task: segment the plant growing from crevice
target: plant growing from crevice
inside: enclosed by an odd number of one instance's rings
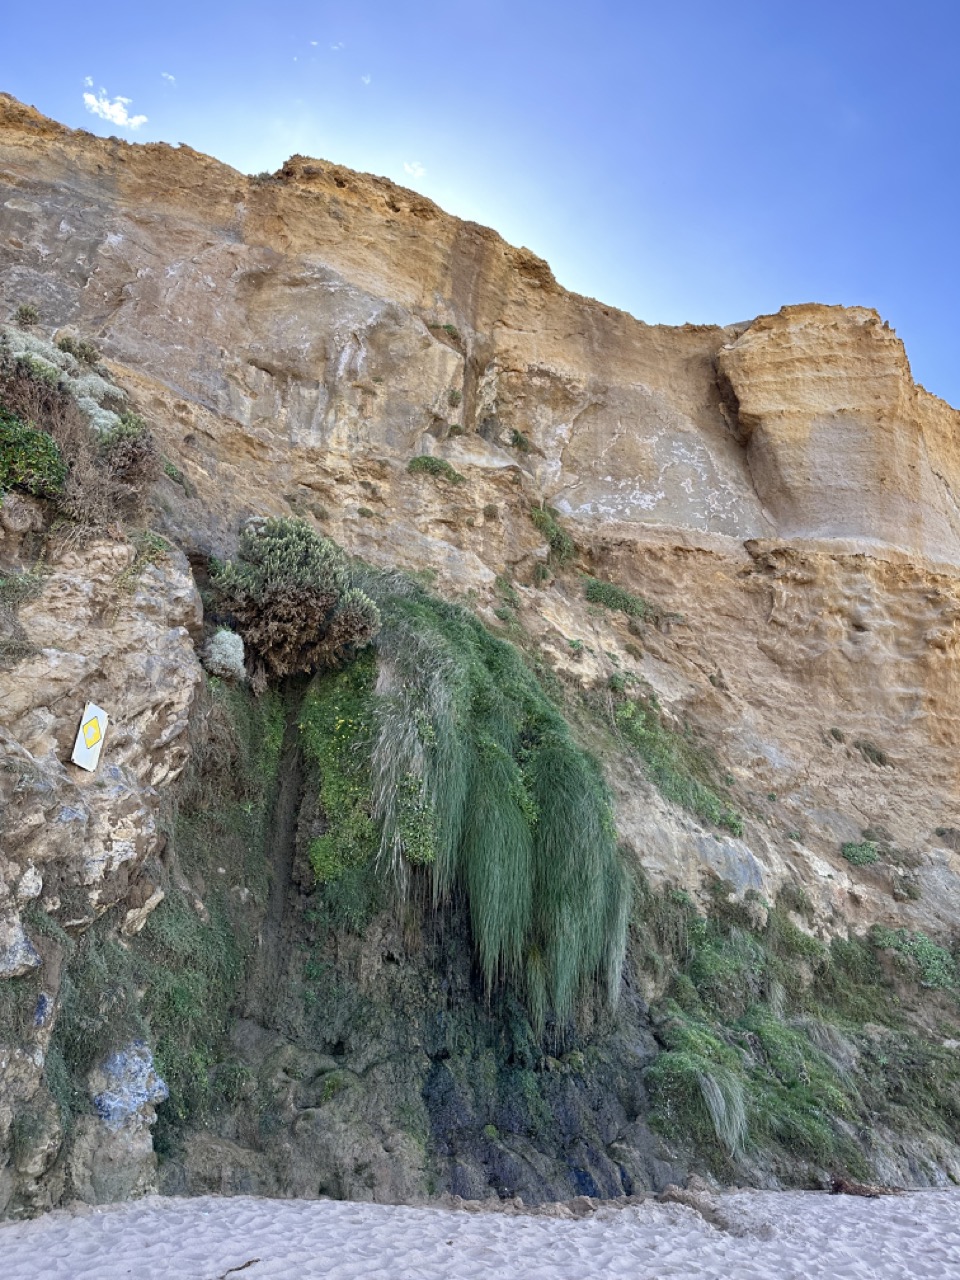
[[[766,924],[753,923],[737,902],[730,903],[733,885],[716,883],[711,912],[703,916],[684,891],[638,886],[632,963],[641,969],[653,969],[669,995],[651,1009],[661,1052],[645,1073],[652,1127],[672,1141],[691,1147],[719,1174],[731,1175],[742,1154],[773,1149],[834,1173],[863,1178],[868,1157],[854,1135],[883,1125],[903,1131],[942,1135],[954,1141],[960,1126],[960,1067],[947,1051],[904,1026],[904,1012],[877,956],[877,947],[891,947],[903,956],[919,985],[948,986],[956,977],[951,956],[923,935],[875,929],[868,939],[835,939],[828,947],[791,924],[783,898],[766,912]]]
[[[590,576],[584,576],[584,596],[588,602],[601,605],[613,611],[618,611],[630,617],[655,622],[662,616],[661,611],[640,596],[635,595],[616,585]]]
[[[62,335],[56,340],[56,345],[59,350],[71,355],[76,359],[95,368],[100,359],[100,352],[94,343],[88,340],[75,338],[71,335]]]
[[[134,514],[141,494],[158,479],[163,469],[162,460],[156,441],[143,418],[133,413],[125,412],[119,415],[119,422],[100,436],[100,451],[106,468],[115,481],[118,503]]]
[[[530,517],[533,524],[543,536],[548,544],[551,563],[562,568],[574,558],[577,548],[572,538],[562,527],[559,522],[559,513],[551,507],[544,505],[531,508]]]
[[[461,485],[465,483],[465,477],[454,468],[446,460],[429,455],[420,455],[411,459],[407,466],[407,471],[412,474],[425,474],[453,485]]]
[[[44,576],[35,570],[0,574],[0,667],[9,668],[26,658],[31,658],[41,651],[33,644],[17,615],[21,605],[36,599],[44,588]]]
[[[444,333],[453,343],[462,344],[463,339],[461,334],[457,327],[451,323],[445,323],[443,324],[428,324],[427,328],[436,333]]]
[[[841,855],[854,866],[864,866],[876,863],[879,859],[879,848],[877,843],[871,840],[864,840],[860,842],[846,842],[841,845]]]
[[[142,575],[149,567],[158,565],[168,558],[172,547],[165,538],[149,530],[142,530],[133,535],[132,542],[134,553],[132,561],[113,581],[119,597],[134,593]],[[118,616],[122,606],[122,599],[118,598],[114,617]]]
[[[853,741],[853,745],[860,753],[865,761],[877,767],[888,767],[891,763],[886,753],[868,740],[859,738]]]
[[[644,761],[650,779],[665,798],[685,808],[706,822],[722,827],[738,837],[743,835],[743,819],[712,779],[716,771],[708,753],[687,733],[667,728],[653,695],[623,694],[614,699],[612,714],[614,725],[627,743]]]
[[[380,626],[379,610],[369,596],[352,585],[350,567],[342,550],[333,542],[315,533],[305,522],[297,519],[271,519],[250,524],[241,535],[235,561],[214,566],[212,583],[223,608],[228,611],[243,639],[252,668],[251,677],[255,688],[264,689],[268,679],[340,666],[372,641]]]

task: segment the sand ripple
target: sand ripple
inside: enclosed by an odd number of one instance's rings
[[[120,1205],[55,1212],[33,1222],[0,1224],[0,1275],[5,1280],[307,1280],[469,1280],[585,1280],[596,1277],[671,1280],[960,1280],[960,1191],[936,1191],[872,1200],[805,1192],[736,1192],[710,1197],[707,1216],[687,1204],[646,1202],[621,1209],[604,1207],[580,1220],[321,1201],[278,1201],[250,1197],[150,1198]]]

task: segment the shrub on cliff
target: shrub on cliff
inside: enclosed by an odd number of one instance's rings
[[[160,478],[162,467],[162,459],[154,438],[143,419],[135,414],[126,412],[121,414],[119,424],[100,435],[100,465],[108,471],[113,481],[115,499],[121,508],[136,509],[146,489]]]
[[[15,314],[15,319],[18,326],[22,328],[29,328],[39,323],[40,318],[38,309],[32,304],[20,304],[17,308]]]
[[[77,360],[94,367],[99,363],[100,353],[95,344],[87,340],[78,339],[70,335],[63,335],[57,339],[56,345],[59,350],[71,355]]]
[[[15,352],[8,343],[0,340],[0,410],[6,421],[17,420],[21,425],[21,442],[28,440],[22,432],[30,433],[30,449],[35,457],[44,452],[47,479],[32,489],[28,483],[0,478],[0,489],[16,484],[39,496],[54,497],[60,515],[73,523],[75,533],[97,529],[121,519],[138,520],[142,514],[150,485],[159,477],[162,462],[153,437],[143,420],[133,413],[103,413],[107,426],[102,432],[97,430],[82,405],[82,380],[72,379],[38,357]],[[11,442],[2,442],[3,460],[13,457]],[[60,467],[54,466],[53,457],[60,458]]]
[[[19,488],[36,496],[50,497],[62,491],[67,474],[67,468],[57,444],[48,434],[34,429],[0,407],[0,497],[5,489]]]
[[[214,568],[214,585],[246,645],[254,688],[264,689],[267,679],[339,666],[375,638],[380,626],[380,614],[374,602],[363,592],[352,588],[348,561],[337,544],[316,534],[304,521],[276,518],[250,524],[240,538],[236,560]]]
[[[465,483],[465,477],[454,468],[446,460],[428,455],[417,455],[408,462],[407,471],[412,474],[425,474],[453,485],[460,485]]]
[[[576,546],[572,538],[562,527],[559,522],[559,513],[551,507],[545,505],[530,509],[530,517],[532,522],[548,543],[550,561],[561,568],[572,560],[576,553]]]

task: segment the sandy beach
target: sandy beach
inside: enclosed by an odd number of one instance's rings
[[[696,1204],[645,1202],[622,1208],[603,1205],[579,1219],[328,1201],[278,1201],[250,1197],[148,1198],[137,1202],[53,1212],[38,1220],[0,1225],[0,1274],[7,1280],[225,1280],[237,1275],[249,1280],[471,1280],[474,1276],[505,1280],[582,1280],[586,1277],[623,1277],[638,1280],[735,1278],[739,1280],[838,1280],[949,1280],[960,1275],[960,1191],[950,1190],[868,1199],[808,1192],[737,1192],[695,1197]]]

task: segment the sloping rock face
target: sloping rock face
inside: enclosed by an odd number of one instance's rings
[[[710,829],[664,799],[625,755],[606,760],[621,834],[654,885],[676,885],[702,901],[706,876],[770,902],[785,884],[800,885],[812,908],[804,927],[826,938],[883,924],[950,942],[960,915],[957,677],[960,633],[960,414],[913,383],[903,345],[872,310],[802,305],[738,326],[652,326],[558,287],[544,261],[384,180],[295,156],[269,179],[250,179],[184,146],[134,145],[68,130],[0,94],[0,312],[36,304],[42,328],[94,337],[113,377],[152,425],[170,465],[155,494],[152,523],[175,549],[135,574],[136,546],[118,530],[81,549],[63,545],[44,566],[45,590],[18,613],[35,652],[1,675],[0,980],[38,983],[21,1042],[0,1049],[0,1138],[11,1133],[18,1107],[40,1097],[44,1052],[57,1005],[61,941],[30,926],[30,903],[76,937],[103,912],[120,911],[123,937],[135,936],[164,894],[150,868],[163,849],[162,806],[188,755],[186,728],[199,682],[200,603],[189,565],[232,553],[241,524],[252,515],[300,515],[373,564],[432,572],[441,591],[468,601],[496,626],[497,578],[514,583],[513,624],[561,678],[595,689],[624,674],[654,691],[668,720],[694,723],[719,756],[745,821],[742,837]],[[17,1212],[56,1202],[69,1172],[72,1192],[96,1197],[90,1160],[63,1157],[47,1095],[34,1108],[37,1134],[0,1176],[0,1203]],[[83,702],[109,708],[113,727],[99,774],[86,777],[67,762]],[[652,600],[664,624],[633,629],[626,616],[587,604],[579,570]],[[4,508],[3,573],[36,567],[36,522],[23,499]],[[530,511],[549,506],[578,547],[574,566],[558,571]],[[840,853],[870,829],[901,854],[896,865],[855,866]],[[112,1196],[153,1186],[141,1125],[127,1175],[101,1179]],[[407,470],[421,454],[447,461],[463,483]]]

